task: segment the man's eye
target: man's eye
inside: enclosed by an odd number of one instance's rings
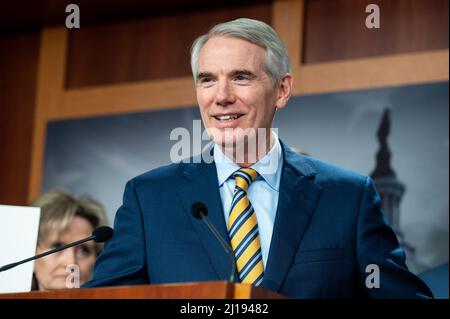
[[[246,76],[242,75],[238,75],[234,78],[238,81],[245,81],[250,79]]]
[[[211,78],[205,77],[207,78],[201,78],[199,81],[199,85],[201,85],[203,87],[209,87],[213,85],[214,84],[214,80],[215,79]]]

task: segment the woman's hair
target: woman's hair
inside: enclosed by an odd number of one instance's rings
[[[41,208],[41,213],[38,236],[38,245],[41,244],[48,234],[56,233],[58,236],[64,232],[73,218],[77,216],[85,219],[91,224],[94,229],[100,226],[108,224],[104,208],[101,204],[86,196],[75,197],[66,192],[57,190],[44,193],[31,203],[31,206],[36,206]],[[96,252],[99,253],[102,245],[96,244]]]
[[[239,38],[255,44],[265,49],[266,53],[265,70],[271,81],[272,85],[276,86],[282,77],[291,71],[290,59],[287,50],[274,29],[267,24],[261,21],[245,18],[242,18],[215,25],[208,33],[198,37],[193,43],[191,47],[191,68],[195,82],[197,79],[200,50],[210,38],[217,36],[222,36]]]

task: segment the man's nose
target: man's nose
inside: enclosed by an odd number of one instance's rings
[[[225,81],[219,81],[215,98],[215,103],[220,106],[224,107],[234,103],[235,101],[235,96],[234,91],[232,86],[229,82],[224,80]]]

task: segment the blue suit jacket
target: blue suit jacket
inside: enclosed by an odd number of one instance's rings
[[[279,200],[269,254],[264,276],[261,286],[293,298],[341,298],[356,297],[411,298],[432,296],[427,286],[407,269],[404,262],[405,256],[391,228],[384,222],[380,207],[380,199],[370,178],[298,154],[282,143],[284,162],[281,179]],[[156,169],[130,180],[126,186],[122,205],[116,214],[113,237],[105,246],[95,265],[94,278],[83,287],[204,281],[227,280],[230,274],[230,260],[223,248],[204,223],[190,215],[191,204],[197,201],[205,202],[209,211],[209,217],[224,238],[228,239],[219,191],[215,165],[202,162],[174,164]],[[380,288],[366,288],[366,277],[373,274],[373,268],[366,274],[366,268],[370,263],[378,266]]]

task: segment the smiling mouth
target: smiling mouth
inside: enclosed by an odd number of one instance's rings
[[[213,117],[222,122],[224,122],[231,121],[236,119],[242,116],[244,114],[229,114],[225,115],[218,115]]]

